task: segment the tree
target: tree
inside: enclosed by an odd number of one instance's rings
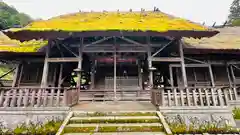
[[[236,26],[240,26],[240,0],[234,0],[230,8],[230,13],[228,17],[229,20],[231,25]]]
[[[5,3],[0,1],[0,29],[5,29],[16,26],[21,26],[21,27],[26,25],[30,23],[28,22],[31,22],[31,17],[23,13],[19,13],[15,8],[10,6]]]

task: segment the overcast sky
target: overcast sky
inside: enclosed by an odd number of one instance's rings
[[[233,0],[2,0],[6,3],[13,6],[18,10],[25,13],[29,14],[31,17],[36,18],[48,19],[48,18],[59,15],[68,13],[77,12],[80,10],[85,11],[103,11],[101,10],[113,11],[118,9],[124,11],[131,9],[138,12],[142,8],[149,10],[153,10],[154,6],[158,7],[162,12],[168,13],[176,16],[185,18],[200,23],[204,22],[208,25],[212,25],[215,21],[218,24],[223,24],[226,20],[229,13],[229,8]]]

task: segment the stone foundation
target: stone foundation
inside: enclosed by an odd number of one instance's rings
[[[44,108],[38,107],[40,108],[1,108],[0,111],[0,121],[2,125],[8,128],[14,128],[18,125],[25,122],[26,123],[32,122],[36,123],[39,122],[43,122],[43,123],[49,120],[58,119],[64,120],[64,119],[69,111],[71,109],[67,107],[57,107],[59,108],[53,107],[42,107]]]

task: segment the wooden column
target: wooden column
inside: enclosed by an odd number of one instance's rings
[[[116,48],[117,50],[116,45],[116,37],[114,37],[114,47],[115,45],[114,52],[114,101],[118,100],[117,99],[116,94],[117,85],[116,87],[117,84],[116,83],[117,79],[116,81],[117,78],[116,77],[117,74],[115,73],[117,73],[116,68],[117,64],[116,66],[117,62],[117,57],[116,59],[117,55],[116,57],[117,53],[116,55]]]
[[[187,87],[188,86],[187,81],[186,71],[184,59],[183,46],[181,40],[179,40],[178,44],[179,42],[179,51],[181,60],[180,64],[181,62],[181,68],[183,80],[184,87]]]
[[[172,88],[173,86],[173,75],[172,66],[169,66],[169,70],[170,78],[170,84]]]
[[[61,87],[62,81],[62,77],[63,67],[63,63],[60,64],[59,74],[58,83],[58,87]]]
[[[234,72],[233,67],[234,66],[230,65],[230,69],[232,76],[233,84],[234,88],[236,84],[236,78]]]
[[[19,77],[19,73],[21,66],[21,64],[18,64],[15,70],[12,84],[12,87],[16,87],[17,81]]]
[[[83,44],[83,38],[81,38],[81,42],[79,48],[78,49],[79,53],[78,60],[78,67],[77,68],[81,71],[82,69],[82,50],[83,46],[82,48]],[[77,89],[78,87],[80,91],[81,79],[81,72],[79,72],[78,73],[78,78],[77,85]]]
[[[229,82],[230,87],[233,87],[231,77],[229,71],[228,65],[226,65],[226,70]]]
[[[209,72],[212,86],[215,87],[215,84],[212,70],[211,64],[209,64],[208,69],[209,67]]]
[[[48,42],[49,42],[46,48],[46,51],[44,63],[43,71],[41,83],[41,87],[44,88],[42,87],[47,87],[47,81],[48,75],[49,65],[48,61],[50,49],[51,47],[52,41],[49,40]]]
[[[142,71],[141,62],[142,61],[138,60],[138,75],[139,85],[141,89],[143,89],[142,84]]]
[[[90,86],[92,90],[95,86],[95,72],[96,64],[96,60],[94,60],[94,62],[91,68],[91,86]]]
[[[21,66],[19,67],[21,67],[19,75],[18,80],[16,85],[19,87],[22,79],[23,70],[24,66],[22,63]]]
[[[149,76],[149,84],[152,88],[153,86],[153,71],[149,69],[153,68],[152,67],[152,57],[151,52],[150,39],[148,39],[148,53],[147,51],[148,57],[148,62]]]

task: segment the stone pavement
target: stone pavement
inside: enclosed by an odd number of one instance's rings
[[[90,102],[81,102],[74,106],[72,108],[73,111],[78,111],[76,110],[83,111],[118,111],[156,111],[156,107],[149,101],[115,101],[117,102],[112,101],[98,102],[94,102],[88,101]]]

